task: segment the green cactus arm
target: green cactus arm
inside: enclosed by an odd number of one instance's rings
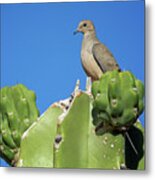
[[[101,79],[93,83],[92,90],[93,95],[94,99],[92,112],[93,120],[93,124],[95,125],[98,135],[103,135],[104,137],[107,132],[112,133],[118,130],[120,134],[125,131],[125,163],[127,168],[132,169],[144,169],[144,144],[143,139],[144,135],[143,128],[140,123],[137,119],[143,111],[144,107],[143,96],[144,98],[144,86],[142,82],[135,77],[132,73],[128,71],[122,72],[113,71],[111,72],[104,73]]]
[[[143,101],[144,92],[144,87],[141,81],[137,80],[131,72],[127,71],[122,72],[112,71],[113,72],[108,72],[104,74],[103,75],[99,81],[93,83],[92,87],[92,91],[94,99],[93,108],[93,121],[94,125],[98,124],[98,122],[103,122],[108,124],[114,128],[120,129],[124,129],[128,126],[130,126],[135,123],[137,119],[143,111],[144,104]]]
[[[88,95],[81,93],[75,98],[75,99],[63,121],[58,128],[58,132],[62,137],[62,141],[61,141],[59,146],[55,151],[55,156],[54,163],[56,168],[85,168],[87,167],[88,159],[88,138],[89,118],[89,105],[90,101]]]
[[[1,99],[0,104],[0,115],[1,129],[0,133],[1,139],[0,147],[1,151],[1,155],[0,156],[4,158],[10,165],[14,166],[15,163],[18,158],[18,152],[20,147],[21,137],[24,132],[33,122],[37,120],[39,113],[39,112],[36,106],[36,98],[34,92],[28,89],[23,85],[19,84],[11,87],[5,87],[0,90]]]
[[[39,119],[31,125],[29,129],[23,134],[20,151],[19,159],[17,163],[18,168],[19,167],[53,167],[53,155],[55,136],[56,136],[57,124],[58,117],[62,112],[62,110],[58,107],[52,106],[54,107],[49,107],[45,113],[43,113]]]
[[[58,128],[58,134],[62,135],[62,140],[59,145],[55,152],[55,156],[54,163],[56,168],[93,168],[114,169],[120,169],[122,164],[124,164],[124,139],[122,135],[115,136],[108,133],[103,136],[96,136],[95,128],[92,124],[91,109],[91,98],[86,94],[81,92],[80,94],[76,96],[74,101],[70,109],[65,117],[63,121]]]

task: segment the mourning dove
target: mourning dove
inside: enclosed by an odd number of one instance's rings
[[[108,48],[97,39],[94,25],[93,24],[90,20],[84,20],[80,22],[77,29],[74,33],[75,34],[79,32],[83,33],[83,38],[81,52],[81,58],[83,67],[87,75],[87,76],[91,77],[92,81],[97,80],[101,77],[101,75],[107,71],[117,70],[120,71],[119,65],[117,63],[111,52],[108,49]]]

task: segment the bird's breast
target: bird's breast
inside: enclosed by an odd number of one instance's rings
[[[92,47],[94,47],[90,44],[91,45],[87,44],[89,45],[82,46],[81,53],[81,58],[83,67],[87,75],[88,76],[92,78],[94,80],[96,80],[100,78],[102,74],[102,72],[98,65],[97,64],[93,56],[92,51]]]

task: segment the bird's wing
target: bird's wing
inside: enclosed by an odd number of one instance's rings
[[[113,56],[109,50],[102,44],[101,43],[97,43],[96,45],[95,43],[92,49],[92,53],[95,60],[99,66],[102,71],[103,72],[115,70],[120,70],[120,69]]]

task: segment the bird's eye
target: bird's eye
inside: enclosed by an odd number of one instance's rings
[[[83,26],[86,27],[87,25],[88,24],[84,23]]]

